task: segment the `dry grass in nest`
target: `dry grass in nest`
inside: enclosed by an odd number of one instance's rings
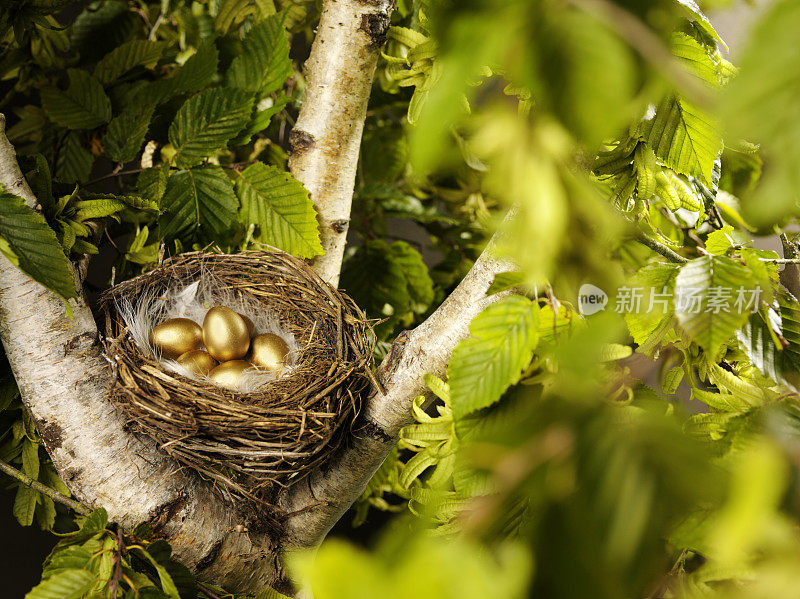
[[[184,465],[215,481],[215,486],[225,497],[257,503],[261,521],[276,524],[282,514],[270,503],[277,489],[303,479],[312,469],[326,462],[344,443],[361,406],[363,397],[373,379],[370,368],[374,337],[363,313],[349,298],[322,281],[305,263],[277,250],[228,255],[195,252],[180,255],[149,272],[108,289],[101,301],[106,314],[105,348],[115,380],[111,397],[126,415],[129,427],[154,439],[164,451]],[[115,308],[123,297],[134,303],[145,293],[157,293],[198,280],[203,273],[210,273],[234,298],[242,294],[268,308],[294,336],[299,348],[292,371],[252,393],[241,394],[169,371],[136,344]]]

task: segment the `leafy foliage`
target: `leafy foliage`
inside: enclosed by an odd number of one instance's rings
[[[211,89],[200,93],[187,100],[178,112],[169,130],[169,139],[176,151],[175,161],[178,166],[185,167],[194,166],[202,162],[205,157],[220,149],[244,127],[249,116],[253,97],[247,93],[238,92],[234,90]]]
[[[49,87],[42,90],[42,102],[44,109],[52,121],[60,125],[73,129],[90,129],[108,122],[111,117],[111,104],[100,83],[93,77],[84,71],[75,69],[68,70],[69,87],[64,91],[54,87]]]
[[[447,365],[447,380],[426,375],[426,392],[411,404],[414,420],[361,496],[353,521],[373,527],[373,508],[401,514],[366,551],[338,540],[323,545],[315,562],[301,555],[289,565],[323,599],[386,596],[719,599],[795,598],[800,557],[797,492],[798,390],[800,386],[800,307],[789,264],[779,276],[776,253],[755,249],[753,236],[784,233],[797,219],[797,60],[792,51],[800,18],[795,2],[779,0],[766,9],[737,70],[723,57],[724,43],[695,1],[571,3],[477,0],[468,3],[398,2],[367,113],[342,286],[377,324],[379,358],[402,329],[416,326],[458,285],[495,230],[502,230],[492,259],[510,258],[521,268],[496,277],[489,290],[496,301],[476,318]],[[116,256],[116,281],[150,267],[164,254],[214,244],[225,252],[271,245],[308,259],[322,252],[312,198],[287,172],[288,138],[306,83],[300,66],[318,18],[315,3],[304,1],[99,2],[65,11],[61,0],[32,0],[0,13],[0,77],[11,137],[42,210],[40,215],[3,194],[0,247],[28,272],[67,296],[66,260],[98,251]],[[11,480],[19,522],[66,533],[45,565],[43,580],[29,596],[195,597],[204,593],[145,527],[126,535],[98,512],[75,525],[50,498]],[[68,492],[55,474],[7,373],[0,388],[0,459],[62,494]],[[578,290],[587,283],[607,292],[608,304],[601,313],[584,316]],[[760,292],[751,309],[733,309],[738,289]],[[514,216],[498,227],[501,215],[513,205]],[[280,597],[265,589],[259,599]]]
[[[262,94],[268,94],[278,90],[293,72],[289,56],[289,47],[283,28],[285,13],[273,15],[252,27],[242,41],[242,53],[234,59],[227,74],[229,82],[232,87]]]
[[[215,235],[221,236],[228,232],[234,223],[237,202],[232,183],[219,166],[209,165],[178,171],[169,177],[161,204],[164,212],[159,221],[162,235],[169,238],[192,232],[196,234]]]
[[[239,174],[236,184],[236,190],[241,202],[240,219],[245,223],[253,223],[257,228],[252,237],[253,242],[263,243],[275,247],[302,258],[310,258],[323,253],[317,228],[316,213],[307,192],[302,185],[290,175],[276,168],[257,163],[249,166]]]
[[[448,375],[453,403],[454,415],[458,418],[495,403],[507,388],[518,381],[524,368],[528,366],[538,339],[538,307],[525,298],[518,296],[510,296],[489,307],[474,319],[470,327],[470,337],[459,344],[454,351],[448,367]]]
[[[42,215],[29,208],[23,199],[0,188],[0,249],[5,257],[38,282],[65,298],[76,297],[75,285],[68,262],[64,255],[54,232],[48,226]]]

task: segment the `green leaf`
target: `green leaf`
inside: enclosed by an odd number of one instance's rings
[[[692,391],[693,398],[704,403],[714,409],[722,412],[739,414],[751,410],[753,406],[736,395],[727,393],[714,393],[695,388]]]
[[[753,275],[746,267],[731,259],[723,256],[705,256],[693,260],[682,266],[675,280],[675,312],[679,323],[688,335],[712,356],[716,353],[717,349],[749,320],[751,313],[746,302],[750,300],[758,300]]]
[[[103,148],[106,155],[113,161],[124,163],[135,159],[144,142],[154,110],[154,105],[146,106],[133,106],[114,118],[110,123],[103,141]]]
[[[759,312],[752,314],[745,325],[736,332],[737,339],[753,365],[766,376],[777,382],[783,382],[781,359],[788,351],[783,351],[777,335],[782,333],[781,316],[772,308],[762,308]],[[792,312],[787,310],[786,317],[791,317]]]
[[[38,153],[31,157],[34,163],[34,167],[24,173],[25,178],[30,186],[34,196],[42,207],[45,215],[51,215],[55,210],[55,200],[53,196],[51,175],[49,166],[45,157],[42,154]]]
[[[79,54],[82,61],[86,63],[94,62],[105,54],[126,41],[137,28],[141,26],[140,17],[122,0],[109,0],[105,2],[87,4],[73,24],[71,37],[72,44],[70,50]]]
[[[264,21],[253,26],[242,41],[242,51],[233,61],[228,72],[228,84],[233,87],[266,95],[282,87],[283,83],[293,72],[292,64],[289,58],[289,45],[284,28],[285,12],[267,17]]]
[[[162,197],[165,191],[170,172],[168,163],[163,163],[161,167],[151,167],[143,170],[139,175],[137,179],[136,188],[140,196],[152,202],[157,206],[160,205]]]
[[[155,567],[163,592],[171,599],[180,599],[180,595],[174,582],[167,569],[145,550],[140,549],[140,553]]]
[[[37,499],[38,492],[20,483],[17,489],[13,509],[13,514],[21,526],[30,526],[33,522]]]
[[[215,18],[215,28],[222,34],[228,33],[230,29],[239,25],[249,17],[253,17],[254,22],[258,22],[265,17],[275,13],[275,8],[273,0],[225,0],[222,4]]]
[[[324,252],[320,242],[316,213],[308,194],[303,185],[289,174],[274,167],[256,163],[241,172],[236,184],[236,190],[241,202],[240,220],[246,225],[254,222],[258,227],[253,237],[255,241],[273,246],[301,258],[311,258]]]
[[[518,271],[507,271],[498,273],[494,278],[490,287],[487,292],[487,295],[492,295],[507,290],[522,286],[524,279],[524,275]]]
[[[54,501],[46,495],[40,494],[39,497],[39,503],[36,507],[35,512],[35,518],[40,528],[45,531],[51,530],[55,524],[55,520],[57,514]]]
[[[28,207],[23,199],[0,188],[0,238],[6,242],[0,244],[0,251],[13,263],[29,276],[52,291],[67,299],[76,297],[75,285],[69,262],[63,252],[54,232],[47,224],[43,216]]]
[[[255,113],[245,127],[235,138],[230,141],[230,145],[243,145],[249,143],[254,135],[266,129],[269,125],[273,116],[282,111],[284,107],[293,100],[287,96],[281,96],[270,107],[260,111],[256,108]]]
[[[780,362],[782,374],[795,389],[800,389],[800,303],[788,292],[782,288],[776,292],[780,313],[780,324],[782,335],[788,345],[783,350]],[[770,324],[774,327],[773,319],[770,319]]]
[[[77,183],[84,183],[88,180],[94,160],[93,155],[83,147],[79,133],[75,131],[70,131],[59,148],[56,160],[54,178],[59,181],[72,184]]]
[[[719,35],[711,23],[694,0],[677,0],[687,15],[689,17],[708,35],[724,46],[725,50],[727,51],[728,47]]]
[[[199,164],[205,159],[224,147],[249,121],[252,104],[252,94],[244,91],[220,88],[216,88],[203,91],[187,100],[179,110],[169,129],[169,139],[177,151],[175,158],[177,166],[188,167]]]
[[[45,580],[62,571],[70,569],[84,569],[88,561],[92,558],[92,554],[85,547],[72,545],[64,547],[58,545],[53,553],[47,559],[41,579]]]
[[[706,251],[712,254],[724,255],[730,249],[737,244],[733,234],[733,227],[729,225],[725,225],[722,229],[716,230],[708,235],[705,246]]]
[[[697,76],[705,82],[713,86],[718,86],[720,82],[720,77],[719,64],[701,43],[691,36],[681,32],[676,32],[672,34],[671,43],[672,53],[684,63],[688,70]]]
[[[641,126],[641,132],[647,143],[667,166],[680,173],[699,178],[707,185],[711,185],[714,165],[722,149],[722,140],[715,124],[709,117],[682,98],[671,97],[663,100],[658,107],[653,117],[644,121]]]
[[[205,239],[219,239],[229,232],[235,222],[238,203],[232,184],[221,167],[212,165],[175,172],[168,180],[161,206],[163,213],[159,221],[162,235],[168,238],[178,237],[189,233],[198,234]]]
[[[80,528],[80,533],[96,533],[104,530],[108,524],[108,516],[107,511],[103,508],[96,508],[90,515],[86,517]]]
[[[630,311],[625,313],[625,319],[630,333],[636,343],[640,346],[639,351],[649,355],[661,341],[667,332],[672,320],[674,309],[673,295],[674,289],[674,280],[678,272],[677,265],[660,262],[652,262],[641,268],[631,280],[629,284],[630,289],[642,289],[640,309]]]
[[[783,221],[787,215],[798,215],[797,191],[800,187],[800,147],[797,142],[800,137],[800,120],[794,107],[800,90],[800,63],[794,53],[785,51],[795,42],[800,21],[800,3],[783,0],[765,6],[764,14],[753,27],[747,45],[741,55],[739,72],[725,89],[720,107],[720,114],[729,139],[747,139],[761,144],[760,152],[768,166],[757,188],[743,198],[742,211],[749,223],[764,226]]]
[[[454,351],[448,366],[448,376],[454,416],[459,418],[497,402],[508,387],[518,381],[524,368],[529,364],[538,340],[538,306],[522,296],[513,295],[489,306],[470,323],[470,337],[460,342]]]
[[[434,297],[433,282],[429,274],[428,269],[423,260],[421,254],[407,243],[402,241],[396,241],[390,247],[391,254],[401,269],[405,277],[413,311],[421,314],[425,312],[433,301]]]
[[[69,80],[69,85],[66,91],[50,86],[42,89],[41,96],[43,107],[49,118],[57,124],[72,129],[91,129],[108,122],[111,118],[111,104],[100,83],[85,71],[76,69],[69,69],[67,73]]]
[[[166,42],[160,42],[148,40],[131,40],[114,49],[99,61],[94,72],[95,77],[102,85],[108,85],[114,82],[121,76],[137,66],[145,66],[149,68],[153,68],[161,56],[167,45]]]
[[[82,569],[66,569],[52,576],[35,587],[27,594],[25,595],[25,599],[77,599],[83,596],[93,585],[95,581],[95,577],[93,573]]]
[[[23,472],[32,479],[37,480],[39,476],[39,471],[40,467],[39,460],[39,445],[25,438],[22,445],[22,450]]]
[[[158,104],[178,95],[197,91],[207,86],[216,77],[219,58],[219,53],[212,39],[203,42],[196,51],[176,72],[172,77],[157,80],[141,88],[135,95],[131,102],[142,104]]]

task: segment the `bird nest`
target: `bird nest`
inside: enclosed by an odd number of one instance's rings
[[[316,467],[326,462],[346,441],[371,381],[376,382],[369,368],[375,339],[368,321],[351,299],[321,280],[305,263],[277,250],[227,255],[196,252],[183,254],[142,275],[115,286],[104,293],[100,303],[106,314],[105,350],[114,376],[112,398],[125,414],[129,428],[153,438],[165,452],[184,465],[215,481],[215,486],[225,497],[259,503],[258,513],[273,523],[281,517],[271,500],[278,489],[298,482]],[[204,286],[206,310],[209,296],[249,314],[259,327],[279,327],[293,347],[289,368],[244,391],[232,391],[171,367],[147,346],[141,328],[150,328],[154,312],[166,316],[194,282]]]

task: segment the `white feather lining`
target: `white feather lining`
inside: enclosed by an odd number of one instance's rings
[[[151,343],[150,336],[155,326],[171,318],[188,318],[201,325],[209,309],[218,305],[226,306],[251,319],[255,326],[255,334],[272,333],[282,337],[289,349],[285,367],[278,373],[260,370],[254,368],[245,370],[240,377],[236,391],[243,393],[253,393],[273,379],[289,375],[294,367],[299,348],[293,334],[283,327],[279,319],[256,300],[235,295],[215,278],[211,272],[202,269],[200,279],[188,284],[176,278],[166,293],[144,292],[135,303],[131,299],[121,298],[116,303],[116,309],[137,346],[146,354],[156,359],[165,369],[193,379],[213,383],[208,377],[192,373],[175,361],[162,357],[158,349]]]

